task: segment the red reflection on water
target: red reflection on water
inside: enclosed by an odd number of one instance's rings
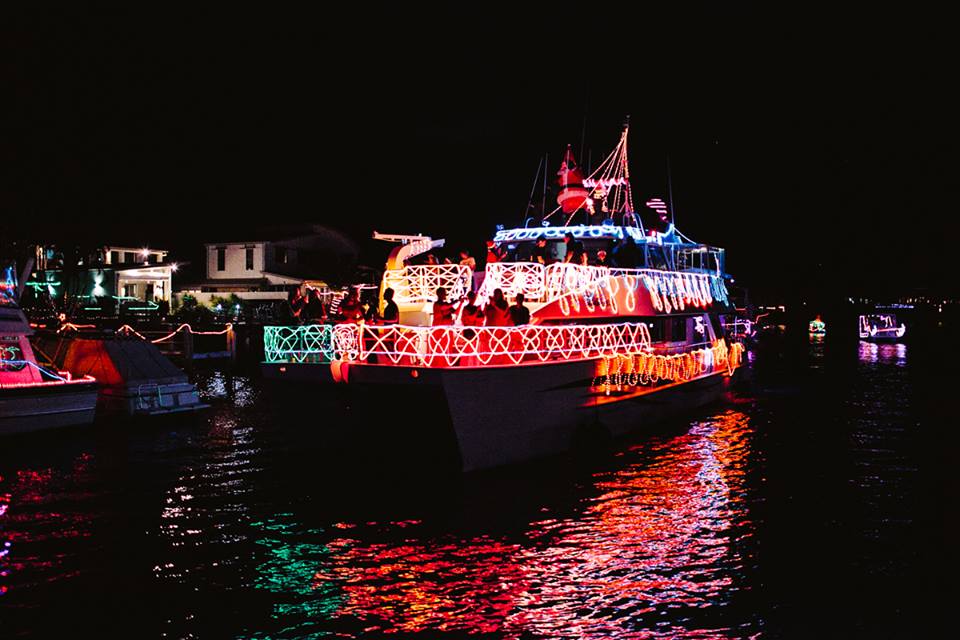
[[[724,637],[725,629],[692,629],[693,623],[656,625],[655,630],[636,631],[637,620],[651,620],[650,627],[670,618],[652,616],[675,608],[698,609],[725,604],[743,560],[733,543],[740,530],[745,537],[751,528],[743,498],[744,475],[750,450],[748,416],[732,410],[695,425],[684,435],[664,441],[654,441],[625,454],[640,461],[595,477],[595,493],[576,517],[549,518],[531,523],[525,540],[519,543],[485,537],[415,539],[416,531],[407,531],[404,542],[365,543],[356,536],[332,541],[333,563],[314,578],[318,581],[336,580],[346,601],[337,615],[350,615],[369,622],[371,631],[400,632],[465,630],[516,637],[525,632],[586,638],[679,636]]]
[[[83,453],[74,460],[71,468],[64,472],[49,468],[16,470],[9,478],[0,477],[0,531],[4,532],[0,551],[0,595],[8,593],[12,585],[2,584],[14,576],[19,576],[18,586],[25,586],[45,580],[50,581],[74,575],[75,571],[65,568],[70,549],[63,546],[68,540],[91,537],[90,518],[79,509],[73,509],[73,501],[85,498],[88,494],[76,490],[80,476],[86,473],[92,459],[91,454]],[[67,509],[62,509],[66,501]]]

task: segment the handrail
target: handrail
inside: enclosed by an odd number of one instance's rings
[[[635,290],[642,284],[649,294],[655,310],[667,313],[684,309],[688,306],[705,307],[716,301],[727,304],[728,293],[722,278],[716,274],[699,271],[670,271],[646,268],[616,268],[566,263],[543,264],[528,262],[499,262],[488,264],[481,296],[488,296],[499,287],[508,298],[522,292],[529,302],[549,302],[567,295],[594,292],[609,285],[611,278],[622,278]]]
[[[458,264],[443,264],[441,265],[409,265],[399,269],[390,269],[385,272],[383,278],[383,289],[390,288],[394,289],[394,301],[400,304],[419,304],[436,300],[436,289],[446,288],[448,299],[459,299],[472,289],[472,271],[468,265]]]
[[[54,381],[31,382],[5,383],[0,382],[0,388],[14,388],[31,387],[61,384],[69,384],[85,382],[93,382],[96,380],[92,376],[86,375],[79,378],[74,378],[69,372],[61,371],[53,372],[29,360],[3,360],[2,364],[26,365],[32,367],[43,375],[54,378]]]
[[[361,324],[309,325],[298,327],[265,327],[265,356],[267,362],[304,362],[320,359],[340,359],[350,362],[370,362],[434,366],[505,364],[519,364],[524,361],[573,360],[650,349],[650,331],[645,323],[618,323],[598,325],[532,325],[497,327],[374,325]]]

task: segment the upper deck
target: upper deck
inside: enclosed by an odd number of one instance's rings
[[[458,300],[477,285],[479,300],[484,301],[498,288],[510,299],[522,292],[535,323],[594,318],[636,317],[704,310],[726,310],[729,304],[723,269],[724,249],[691,242],[671,227],[667,232],[643,234],[638,227],[605,225],[577,225],[564,227],[542,227],[499,230],[493,240],[505,259],[487,264],[481,278],[476,278],[469,266],[461,264],[406,264],[418,252],[408,244],[404,248],[404,260],[393,260],[383,275],[382,289],[392,288],[404,322],[412,324],[428,324],[437,289],[444,288],[449,299]],[[562,240],[569,235],[582,245],[587,264],[565,262],[566,245]],[[426,252],[439,241],[419,241],[420,252]],[[605,253],[605,264],[596,264]]]

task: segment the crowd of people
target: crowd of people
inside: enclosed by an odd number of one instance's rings
[[[447,299],[447,292],[443,287],[436,291],[437,301],[433,303],[432,314],[432,326],[441,326],[459,324],[463,326],[513,326],[530,324],[530,311],[524,304],[524,296],[521,292],[516,295],[514,304],[510,305],[500,288],[495,289],[489,299],[482,307],[477,304],[477,292],[469,291],[463,298],[456,302]],[[393,291],[388,289],[389,294]]]
[[[412,260],[410,264],[429,265],[456,264],[468,266],[474,276],[471,286],[472,290],[459,300],[449,300],[447,291],[443,288],[437,289],[432,309],[432,325],[437,326],[459,324],[465,326],[510,326],[528,324],[531,317],[522,293],[517,294],[511,306],[501,289],[496,289],[487,301],[478,301],[476,291],[480,290],[484,274],[483,268],[466,248],[457,252],[457,259],[428,252]],[[561,240],[548,241],[542,237],[534,243],[526,243],[508,248],[491,240],[487,241],[485,264],[506,261],[527,261],[547,265],[558,263],[598,266],[616,266],[625,262],[632,262],[635,257],[627,255],[633,247],[631,241],[592,252],[585,249],[584,243],[568,232]],[[289,301],[294,316],[302,321],[343,322],[365,322],[379,324],[394,324],[399,322],[399,310],[394,298],[394,290],[389,288],[384,291],[381,305],[374,299],[363,300],[356,289],[351,288],[338,305],[323,301],[320,293],[314,289],[296,289]]]

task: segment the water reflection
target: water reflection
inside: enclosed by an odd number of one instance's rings
[[[84,487],[93,459],[90,453],[81,453],[72,460],[66,469],[51,467],[20,468],[5,476],[0,471],[0,597],[17,590],[28,590],[34,587],[75,575],[74,557],[83,553],[84,542],[92,537],[92,514],[74,504],[90,499],[94,495]]]
[[[859,359],[861,362],[873,364],[879,363],[888,364],[893,364],[897,366],[905,366],[907,361],[907,345],[903,343],[879,343],[864,341],[860,341],[858,351]]]
[[[384,537],[402,542],[364,542],[368,532],[340,537],[328,543],[334,555],[316,580],[340,584],[345,598],[337,616],[352,616],[362,621],[367,631],[412,632],[425,630],[494,632],[517,638],[523,632],[602,639],[648,629],[647,637],[724,636],[729,629],[714,626],[702,610],[725,605],[741,587],[736,575],[749,569],[741,544],[753,532],[743,484],[752,433],[746,414],[731,410],[693,425],[687,434],[665,440],[655,440],[626,452],[618,469],[597,474],[579,515],[544,518],[531,523],[521,540],[480,535],[469,539],[418,537],[416,524],[407,532],[387,532]]]

